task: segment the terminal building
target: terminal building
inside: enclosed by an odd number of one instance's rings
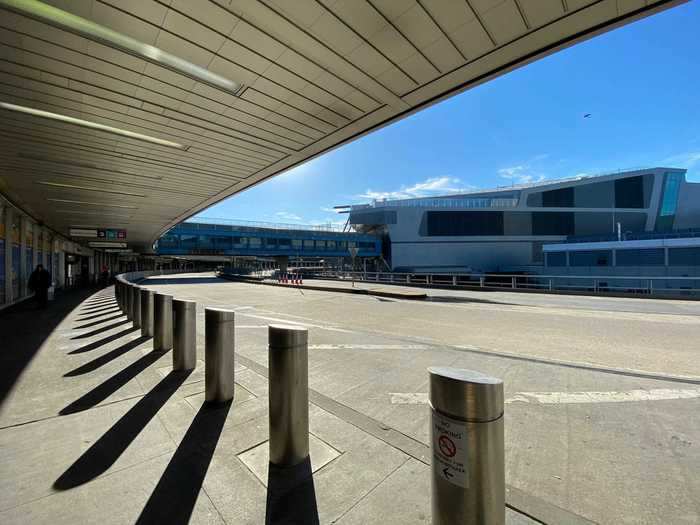
[[[418,273],[473,272],[579,273],[608,271],[620,273],[639,273],[641,265],[647,271],[654,266],[658,275],[697,275],[700,268],[700,183],[687,182],[684,169],[658,167],[596,176],[584,176],[477,192],[439,197],[376,201],[370,204],[349,207],[349,221],[357,231],[384,235],[384,256],[393,270]]]

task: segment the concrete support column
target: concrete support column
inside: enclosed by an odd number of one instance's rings
[[[47,267],[48,263],[48,250],[50,249],[50,245],[47,241],[50,236],[50,231],[44,228],[42,231],[41,248],[42,258],[41,263],[44,267],[46,269],[50,271]],[[47,250],[47,245],[49,246]]]
[[[14,301],[14,292],[12,284],[12,266],[13,244],[13,226],[14,212],[11,207],[7,206],[4,211],[5,224],[5,299],[6,303],[10,303]]]
[[[26,253],[29,243],[28,237],[31,235],[31,226],[26,217],[23,216],[18,218],[20,230],[20,266],[19,285],[20,297],[25,297],[29,295],[28,282],[29,277],[35,265],[28,269],[28,263]]]
[[[41,227],[36,223],[33,227],[33,247],[32,264],[32,268],[35,268],[39,263],[39,248],[41,240]]]
[[[0,206],[0,222],[3,226],[0,230],[4,248],[4,272],[3,276],[4,282],[2,293],[4,299],[3,303],[8,303],[12,301],[11,292],[11,260],[12,254],[11,231],[11,226],[12,222],[11,217],[12,209],[8,206]]]

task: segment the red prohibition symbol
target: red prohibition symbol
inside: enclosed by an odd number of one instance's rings
[[[449,458],[453,457],[456,453],[456,447],[454,443],[450,438],[445,435],[441,435],[438,441],[440,452],[445,456]]]

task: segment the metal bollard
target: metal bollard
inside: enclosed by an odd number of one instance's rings
[[[143,288],[140,291],[141,324],[141,335],[147,337],[153,337],[154,333],[154,291]]]
[[[234,356],[235,348],[234,311],[230,310],[214,308],[205,308],[205,401],[210,402],[225,402],[234,398]]]
[[[133,315],[133,328],[140,328],[142,324],[141,317],[141,306],[140,295],[141,287],[134,284],[133,289],[134,296],[133,299],[133,305],[132,309]]]
[[[153,348],[157,351],[166,351],[172,349],[172,296],[163,294],[155,293],[154,298],[154,333]]]
[[[281,466],[295,466],[309,457],[309,405],[308,382],[308,330],[301,328],[275,325],[271,325],[268,330],[269,348],[268,352],[269,418],[269,457],[271,463]]]
[[[126,315],[128,320],[131,321],[133,320],[133,287],[131,284],[127,284],[126,289]]]
[[[432,490],[432,521],[433,525],[464,524],[503,525],[505,521],[504,415],[503,381],[472,371],[446,367],[429,367],[430,385],[432,468],[431,482]]]
[[[196,366],[196,302],[192,301],[178,300],[173,300],[173,370],[193,370]]]

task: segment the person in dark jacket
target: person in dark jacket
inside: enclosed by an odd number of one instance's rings
[[[34,292],[38,305],[42,308],[46,307],[48,299],[48,290],[51,285],[51,277],[49,272],[45,270],[42,264],[39,264],[30,276],[28,285],[30,290]]]

